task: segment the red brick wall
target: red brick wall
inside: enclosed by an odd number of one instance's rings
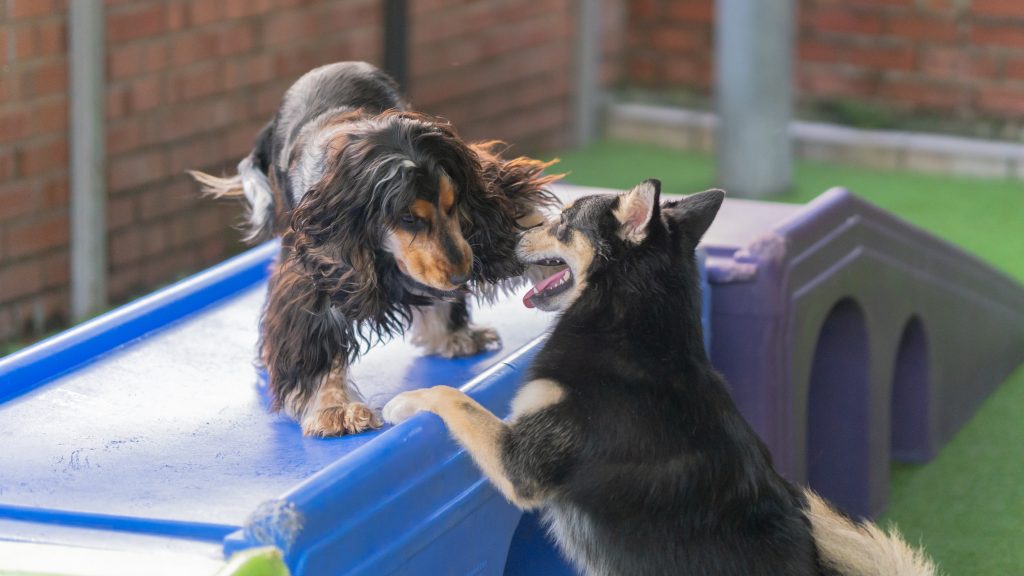
[[[23,327],[42,328],[66,315],[68,295],[68,176],[66,19],[64,6],[51,0],[21,0],[0,4],[0,304],[0,341]]]
[[[505,0],[489,2],[468,2],[464,0],[420,0],[410,3],[411,32],[410,45],[410,97],[413,107],[451,119],[463,137],[469,139],[499,138],[515,144],[520,152],[565,146],[568,134],[566,128],[571,118],[571,104],[574,15],[572,10],[575,0]]]
[[[629,22],[625,58],[627,74],[626,81],[630,84],[647,88],[683,88],[706,94],[710,92],[713,60],[712,25],[715,0],[629,0]]]
[[[1024,112],[1024,0],[799,0],[796,78],[800,96],[805,102],[833,99],[857,100],[906,110],[949,113],[960,119],[987,117],[1018,119]],[[709,94],[713,76],[713,0],[629,0],[629,41],[626,56],[629,82],[649,88],[685,88]]]
[[[629,9],[628,0],[602,0],[601,13],[602,17],[601,28],[601,83],[603,88],[611,88],[621,83],[626,76],[627,64],[624,57],[626,52],[629,29]]]
[[[223,1],[196,0],[184,1],[150,0],[108,4],[107,129],[108,163],[109,293],[115,302],[216,262],[240,247],[231,225],[240,210],[236,204],[218,204],[198,197],[195,185],[183,172],[195,167],[217,173],[230,172],[250,148],[257,131],[271,118],[286,87],[306,70],[331,61],[349,59],[380,60],[379,2],[374,0],[318,1],[243,0]]]
[[[949,113],[965,119],[976,117],[1016,117],[1024,113],[1024,3],[1017,0],[862,0],[840,4],[823,0],[803,0],[801,4],[799,58],[799,87],[808,99],[851,98],[901,108]]]
[[[382,63],[381,0],[107,0],[107,99],[109,294],[115,304],[209,265],[242,248],[230,224],[238,218],[239,206],[202,200],[183,171],[189,167],[226,174],[248,150],[255,135],[274,112],[285,89],[302,73],[320,64],[346,59]],[[60,326],[68,320],[68,121],[67,0],[1,0],[0,11],[0,342]],[[502,138],[515,143],[518,151],[537,151],[565,145],[569,133],[575,0],[410,0],[410,99],[421,110],[448,116],[468,138]],[[612,55],[619,47],[611,37],[604,48]],[[608,65],[605,78],[617,77],[617,68]]]

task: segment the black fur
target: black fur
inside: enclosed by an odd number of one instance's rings
[[[448,325],[449,331],[455,331],[469,326],[469,312],[467,304],[464,298],[457,301],[452,304],[449,311]]]
[[[519,217],[555,201],[545,187],[556,178],[542,173],[549,164],[525,158],[503,159],[495,142],[464,144],[449,122],[407,110],[392,79],[370,64],[351,62],[323,66],[303,76],[289,89],[274,119],[261,131],[249,156],[239,166],[239,177],[224,180],[195,173],[215,196],[240,196],[244,192],[251,206],[249,238],[262,239],[273,233],[282,236],[282,253],[270,282],[268,298],[261,323],[261,359],[268,372],[274,406],[300,415],[325,377],[332,369],[341,373],[368,346],[405,330],[411,323],[411,306],[427,306],[439,300],[459,301],[465,298],[465,290],[443,290],[425,285],[402,272],[384,240],[401,228],[415,200],[439,201],[439,179],[446,176],[457,192],[451,221],[459,221],[458,233],[439,226],[430,229],[452,269],[470,270],[447,275],[472,288],[502,281],[524,270],[514,255]],[[271,205],[270,211],[257,209],[254,197]],[[468,313],[460,326],[468,326]]]
[[[802,492],[775,473],[768,450],[737,411],[721,376],[712,368],[703,346],[695,248],[721,204],[721,192],[708,192],[658,206],[657,193],[646,237],[639,245],[621,239],[614,211],[621,197],[593,196],[575,201],[553,233],[563,237],[583,233],[597,252],[581,293],[567,308],[531,367],[528,379],[553,379],[565,392],[564,400],[524,417],[507,428],[501,440],[504,464],[517,493],[526,500],[539,497],[547,503],[545,518],[569,555],[581,559],[591,574],[626,575],[828,575],[820,562],[805,510],[807,503]]]

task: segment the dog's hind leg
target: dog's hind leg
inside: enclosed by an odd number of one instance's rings
[[[358,400],[358,395],[350,387],[346,377],[346,369],[340,361],[336,361],[299,415],[303,433],[308,436],[337,436],[359,432],[380,427],[380,420],[371,408]]]
[[[501,347],[500,335],[492,328],[472,325],[470,321],[468,306],[464,298],[456,302],[447,302],[437,301],[432,306],[413,307],[412,342],[421,347],[431,354],[436,354],[446,358],[470,356],[485,351],[495,350]]]

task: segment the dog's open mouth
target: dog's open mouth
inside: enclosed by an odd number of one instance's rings
[[[559,258],[545,258],[531,263],[536,266],[560,268],[557,272],[540,281],[523,296],[523,303],[528,308],[535,308],[535,301],[549,298],[562,293],[571,288],[574,282],[571,270],[565,261]]]

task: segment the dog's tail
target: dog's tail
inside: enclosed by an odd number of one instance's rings
[[[233,198],[244,197],[248,205],[247,222],[243,227],[246,241],[255,242],[264,240],[272,236],[275,222],[275,208],[274,195],[267,174],[269,163],[266,157],[271,135],[272,125],[268,124],[261,132],[251,153],[237,165],[237,174],[230,177],[218,177],[199,171],[189,169],[188,173],[201,185],[204,195],[214,198]]]
[[[821,557],[828,566],[845,576],[937,576],[936,566],[923,553],[907,544],[894,527],[887,533],[870,521],[857,522],[836,511],[822,498],[809,489],[805,493],[809,504],[807,514],[812,526],[812,531]]]

